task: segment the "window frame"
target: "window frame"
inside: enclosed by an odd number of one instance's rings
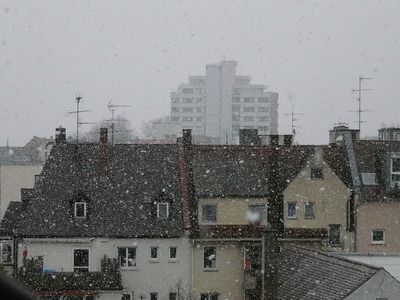
[[[400,160],[400,154],[392,154],[390,158],[390,180],[391,186],[393,186],[397,184],[400,185],[400,180],[393,180],[393,175],[395,175],[400,176],[400,171],[393,171],[393,160],[397,159]]]
[[[14,251],[13,247],[14,245],[13,240],[1,240],[0,243],[0,264],[5,265],[9,264],[13,264],[14,260]],[[3,253],[5,246],[9,246],[10,252],[9,254],[7,253]],[[4,255],[5,256],[7,257],[9,256],[10,258],[10,260],[3,260]]]
[[[158,292],[151,292],[150,295],[150,300],[154,300],[152,299],[157,300],[158,300]],[[155,297],[155,298],[152,297],[156,296]]]
[[[158,202],[157,205],[157,219],[168,219],[169,217],[169,203],[167,202]],[[160,217],[160,206],[162,205],[166,205],[166,217]]]
[[[297,203],[296,201],[288,201],[287,204],[287,214],[286,214],[288,219],[297,219],[297,212],[298,208]],[[290,205],[293,204],[295,209],[294,211],[294,215],[289,215],[289,205]]]
[[[308,201],[304,203],[304,219],[308,220],[312,220],[316,218],[315,215],[315,202],[309,201]],[[310,206],[312,207],[312,216],[308,216],[307,213],[307,207]]]
[[[159,247],[157,246],[151,246],[150,249],[150,260],[154,262],[154,261],[158,261],[159,259]],[[153,250],[155,250],[156,257],[153,257]]]
[[[121,300],[124,300],[124,296],[129,296],[129,300],[133,300],[134,299],[134,295],[133,292],[123,292],[121,296]]]
[[[214,203],[205,203],[201,204],[201,223],[206,224],[216,224],[218,221],[218,205]],[[207,221],[205,218],[204,209],[206,206],[215,207],[215,220],[211,220],[207,219]]]
[[[371,232],[371,240],[372,244],[379,245],[385,244],[385,230],[383,229],[373,229]],[[382,232],[382,239],[383,237],[382,241],[374,240],[374,232],[378,232],[378,231]]]
[[[206,293],[201,293],[200,296],[200,300],[218,300],[219,296],[219,293],[215,292],[212,293],[208,292]]]
[[[78,219],[86,219],[87,217],[87,203],[83,201],[76,201],[78,202],[74,202],[74,217]],[[77,214],[77,210],[78,212],[77,207],[79,205],[83,205],[84,210],[83,211],[83,216],[78,216]]]
[[[172,246],[170,247],[169,248],[169,260],[174,261],[178,260],[177,259],[177,253],[178,253],[177,251],[178,247]],[[174,249],[175,249],[175,257],[171,257],[171,250]]]
[[[123,246],[121,247],[117,247],[118,259],[118,264],[121,269],[136,269],[137,267],[137,247]],[[134,251],[134,264],[130,266],[129,265],[129,249],[133,249]],[[125,265],[122,265],[122,261],[120,258],[120,249],[125,249],[125,261],[126,261]]]
[[[213,245],[205,245],[207,246],[203,246],[203,271],[213,271],[218,270],[217,267],[217,247]],[[210,261],[211,261],[211,265],[212,266],[207,266],[206,263],[206,258],[205,253],[206,255],[206,249],[210,249],[208,248],[213,248],[214,250],[214,258],[211,260],[207,260]],[[214,260],[214,263],[212,263],[213,262]]]
[[[257,224],[261,223],[265,221],[267,221],[267,205],[263,203],[258,204],[256,203],[250,203],[252,204],[248,204],[248,206],[247,213],[249,214],[253,212],[259,212],[256,210],[252,211],[252,208],[259,207],[263,207],[263,211],[261,215],[260,216],[259,220],[252,222],[249,220],[247,221],[251,224]]]
[[[73,272],[80,273],[86,272],[90,272],[90,249],[88,248],[75,248],[73,249],[72,262],[73,268]],[[78,250],[83,250],[87,251],[88,255],[87,263],[87,267],[83,266],[75,266],[75,251],[80,251]],[[82,271],[82,270],[86,270],[87,268],[87,271]],[[80,270],[78,270],[79,268]]]

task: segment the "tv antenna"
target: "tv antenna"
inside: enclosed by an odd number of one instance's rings
[[[367,121],[362,121],[361,116],[362,112],[371,111],[369,110],[362,110],[362,104],[361,106],[362,98],[362,91],[371,91],[371,89],[368,89],[362,88],[362,84],[364,80],[370,80],[374,79],[372,78],[360,76],[359,75],[358,82],[359,80],[358,89],[354,89],[351,91],[356,92],[358,92],[358,99],[357,97],[358,105],[358,110],[356,111],[351,111],[353,112],[357,112],[358,114],[358,128],[361,135],[361,123],[365,123]]]
[[[291,113],[283,114],[291,117],[291,132],[294,137],[296,134],[296,129],[294,128],[301,128],[295,124],[299,119],[296,118],[296,116],[301,115],[305,115],[304,113],[300,113],[296,112],[295,111],[294,105],[293,104]]]
[[[114,133],[116,132],[115,129],[115,122],[121,122],[126,120],[116,119],[115,118],[115,112],[118,108],[125,107],[130,107],[130,105],[118,104],[114,104],[113,105],[112,100],[110,100],[107,106],[112,115],[111,119],[106,121],[112,122],[111,123],[111,144],[114,145]]]
[[[80,122],[79,115],[81,113],[85,112],[89,112],[92,110],[80,110],[80,103],[83,99],[83,95],[79,95],[75,97],[76,105],[76,111],[69,112],[69,114],[76,114],[76,141],[78,144],[79,140],[79,126],[85,124],[95,124],[92,122]]]

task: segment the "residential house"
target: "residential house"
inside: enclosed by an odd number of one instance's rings
[[[43,299],[131,299],[177,299],[181,294],[191,292],[191,270],[192,246],[183,224],[178,145],[111,145],[107,143],[107,131],[102,129],[100,144],[67,144],[63,138],[58,138],[33,189],[22,190],[22,203],[12,202],[2,223],[2,240],[8,240],[12,246],[8,253],[14,263],[15,275]]]
[[[35,175],[38,175],[46,158],[46,154],[50,140],[34,136],[25,146],[21,147],[4,146],[0,148],[0,218],[0,222],[8,206],[11,201],[20,201],[20,188],[33,188]]]
[[[328,146],[293,146],[288,149],[282,148],[282,172],[283,178],[290,181],[283,192],[284,204],[284,222],[285,232],[283,236],[284,241],[300,242],[317,245],[328,250],[351,251],[354,246],[354,237],[348,221],[350,217],[349,205],[352,200],[352,180],[346,150],[343,146],[332,145]],[[294,177],[284,176],[285,168],[292,168],[297,162],[303,164],[297,168],[298,172]],[[304,155],[294,155],[300,153]]]
[[[283,300],[290,300],[294,299],[299,300],[327,299],[344,300],[372,300],[385,299],[390,300],[399,299],[400,291],[400,283],[382,268],[348,260],[323,252],[312,249],[291,245],[287,245],[283,247],[278,259],[278,299]]]

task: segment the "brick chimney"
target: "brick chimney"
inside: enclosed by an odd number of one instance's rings
[[[99,174],[102,178],[108,175],[109,163],[109,155],[108,134],[108,129],[106,128],[100,128],[99,152]]]
[[[66,129],[61,126],[57,128],[56,127],[55,133],[55,143],[58,144],[65,144],[66,142]]]

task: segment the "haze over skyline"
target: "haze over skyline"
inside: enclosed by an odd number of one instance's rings
[[[357,95],[351,91],[358,86],[358,76],[374,77],[363,86],[372,90],[364,93],[363,108],[373,110],[362,115],[369,122],[362,125],[362,136],[376,135],[382,124],[398,125],[400,86],[399,1],[304,1],[101,1],[23,1],[19,2],[2,0],[0,4],[0,146],[5,145],[8,137],[10,145],[23,145],[33,136],[54,136],[54,129],[60,125],[66,126],[68,134],[75,132],[75,118],[66,113],[75,110],[75,97],[78,92],[85,96],[81,108],[94,110],[81,116],[83,122],[97,122],[104,118],[111,118],[106,103],[127,104],[132,106],[118,111],[131,121],[132,127],[139,130],[143,122],[169,114],[171,92],[181,83],[186,82],[189,75],[204,75],[206,64],[220,61],[224,57],[238,62],[238,74],[252,76],[252,83],[266,84],[269,91],[279,92],[279,133],[290,133],[290,118],[284,115],[291,112],[293,104],[296,111],[305,114],[298,117],[298,134],[295,139],[301,143],[328,143],[328,131],[336,122],[345,122],[356,129],[357,114],[348,112],[357,109]],[[89,130],[91,125],[85,125],[82,130]]]

